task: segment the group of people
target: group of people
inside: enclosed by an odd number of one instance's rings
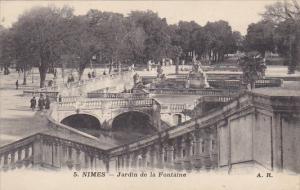
[[[91,71],[93,72],[91,74],[89,71],[88,76],[89,79],[97,77],[96,76],[95,71]]]
[[[74,82],[75,80],[73,75],[71,73],[68,77],[67,82],[68,83]]]
[[[38,107],[41,112],[44,109],[50,109],[50,105],[51,103],[50,99],[48,95],[47,94],[45,99],[42,93],[37,101],[34,95],[33,97],[30,101],[30,108],[34,111],[36,107],[37,103],[38,105]]]

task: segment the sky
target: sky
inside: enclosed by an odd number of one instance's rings
[[[102,11],[109,11],[122,13],[125,15],[134,10],[151,10],[158,13],[160,17],[166,18],[169,24],[174,24],[181,20],[186,21],[194,20],[199,24],[203,26],[209,21],[211,22],[221,20],[227,20],[234,30],[239,31],[243,34],[246,34],[247,28],[249,24],[259,21],[261,18],[259,14],[265,11],[265,6],[276,2],[276,0],[248,0],[244,1],[232,0],[231,1],[225,0],[211,0],[177,1],[94,1],[26,1],[6,1],[0,0],[0,12],[1,24],[6,27],[10,27],[12,23],[16,22],[21,14],[32,7],[37,6],[43,6],[54,5],[61,8],[64,5],[68,5],[74,8],[75,12],[75,15],[85,14],[89,9],[98,9]]]

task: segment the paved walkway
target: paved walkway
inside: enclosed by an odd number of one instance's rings
[[[21,84],[19,90],[15,90],[15,83],[16,79],[20,79],[17,73],[13,73],[9,75],[3,75],[1,72],[0,79],[1,82],[0,87],[0,142],[0,146],[17,140],[35,133],[40,132],[47,129],[47,122],[44,112],[32,111],[29,106],[30,98],[32,97],[22,97],[24,87]],[[35,82],[36,86],[29,83],[28,87],[37,87],[39,83]],[[20,85],[23,80],[19,80]]]

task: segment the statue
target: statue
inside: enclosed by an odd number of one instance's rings
[[[162,66],[159,64],[157,67],[157,78],[161,78],[163,71]]]
[[[192,70],[189,74],[186,82],[190,83],[188,84],[190,85],[186,85],[192,88],[208,88],[209,86],[209,85],[207,81],[207,77],[205,73],[202,69],[201,66],[201,62],[196,60],[196,56],[193,56],[193,65]]]
[[[141,83],[141,79],[139,75],[136,73],[135,73],[133,77],[134,82],[134,86],[135,85],[139,83]]]
[[[134,82],[134,86],[132,90],[137,89],[141,89],[145,88],[145,87],[142,82],[141,77],[136,73],[133,77]]]

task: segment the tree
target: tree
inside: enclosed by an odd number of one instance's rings
[[[294,73],[298,65],[299,70],[300,69],[299,65],[300,59],[300,8],[299,4],[297,0],[293,0],[291,1],[277,2],[277,3],[267,6],[266,5],[266,10],[262,15],[264,20],[270,21],[274,23],[274,24],[278,26],[284,22],[288,23],[288,25],[294,29],[288,31],[288,44],[289,57],[288,55],[289,61],[289,73]]]
[[[208,54],[209,60],[212,60],[213,62],[217,62],[225,60],[224,59],[224,55],[231,52],[231,49],[234,44],[233,40],[234,40],[232,31],[231,27],[228,22],[221,20],[220,21],[214,22],[209,22],[204,26],[204,30],[206,34],[207,38],[206,45],[206,51]]]
[[[182,50],[182,58],[186,60],[190,58],[188,54],[190,52],[194,51],[195,49],[193,46],[193,42],[195,41],[194,37],[194,33],[200,29],[201,27],[200,25],[193,21],[188,22],[186,21],[179,21],[178,25],[176,26],[172,26],[174,31],[172,38],[172,43],[177,46],[180,46]]]
[[[240,66],[243,72],[243,82],[246,84],[250,84],[251,89],[255,88],[255,81],[264,77],[265,73],[266,66],[262,57],[256,52],[250,52],[243,57],[242,57],[240,62],[239,63]]]
[[[273,23],[268,21],[259,21],[261,22],[251,24],[248,26],[246,38],[247,47],[248,47],[250,51],[257,51],[264,57],[265,57],[265,53],[266,51],[270,51],[274,52],[275,48],[274,39],[274,28],[275,30]]]
[[[101,48],[103,49],[103,43],[95,35],[93,29],[93,25],[90,24],[90,18],[84,15],[85,16],[76,16],[71,19],[71,24],[69,34],[65,39],[66,49],[64,58],[69,62],[73,64],[73,68],[75,67],[78,73],[79,79],[80,81],[86,67],[90,64],[91,60],[94,55],[98,54]]]
[[[40,78],[40,87],[44,87],[45,85],[46,74],[49,68],[54,66],[59,60],[62,52],[65,46],[64,41],[69,33],[70,20],[73,15],[73,10],[67,7],[60,8],[52,7],[34,7],[29,11],[24,13],[19,19],[12,27],[12,29],[14,32],[14,39],[16,39],[16,43],[15,47],[17,52],[16,57],[19,62],[23,62],[27,65],[31,65],[31,63],[39,68]]]
[[[0,57],[1,63],[0,61],[1,67],[5,69],[4,74],[8,74],[8,67],[14,62],[16,58],[14,46],[14,42],[13,38],[12,31],[1,26],[0,37]]]
[[[151,11],[144,12],[142,11],[133,11],[128,15],[129,19],[133,21],[135,23],[136,27],[141,27],[145,31],[144,52],[145,59],[144,62],[149,61],[147,60],[161,61],[161,59],[167,57],[169,49],[172,45],[171,44],[171,30],[167,23],[165,18],[161,18],[155,13]]]

